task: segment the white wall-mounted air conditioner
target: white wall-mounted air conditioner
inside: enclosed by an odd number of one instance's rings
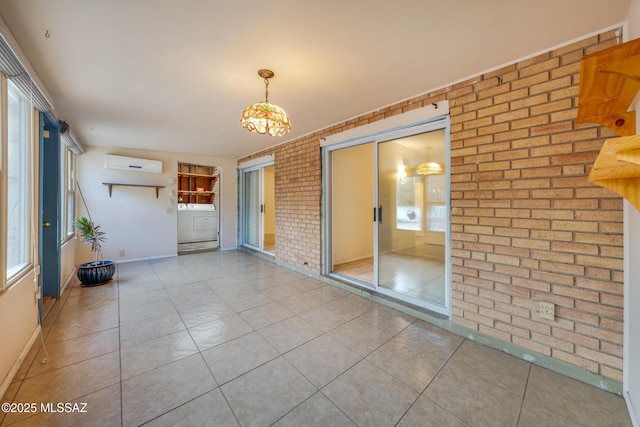
[[[156,160],[142,159],[122,156],[110,155],[105,155],[105,168],[120,170],[126,170],[139,172],[156,173],[162,173],[162,161]]]

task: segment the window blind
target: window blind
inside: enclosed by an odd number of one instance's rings
[[[71,130],[69,130],[61,135],[61,139],[64,144],[67,145],[72,152],[78,155],[84,154],[84,149],[75,136]]]
[[[33,104],[38,110],[44,112],[53,109],[53,102],[44,85],[36,74],[8,27],[0,16],[0,71],[18,87]]]

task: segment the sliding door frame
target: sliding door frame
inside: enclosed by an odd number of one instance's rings
[[[260,233],[259,239],[260,243],[258,247],[247,242],[246,229],[247,224],[246,217],[246,211],[247,207],[245,202],[245,198],[247,190],[245,183],[247,173],[258,171],[260,176],[260,188],[258,189],[260,194],[260,203],[264,207],[264,168],[274,165],[274,160],[271,155],[266,158],[261,158],[246,164],[240,165],[238,177],[239,181],[238,185],[239,191],[239,245],[245,247],[267,253],[272,253],[264,250],[264,208],[261,209],[260,222],[261,220]]]
[[[450,316],[451,272],[451,240],[450,173],[450,123],[448,115],[443,115],[407,125],[399,129],[395,128],[384,130],[371,134],[336,142],[322,147],[323,169],[323,225],[322,230],[324,246],[322,274],[374,293],[381,294],[404,303],[426,309],[441,315]],[[333,244],[332,231],[333,227],[332,208],[332,152],[363,144],[374,144],[374,163],[373,167],[374,193],[374,207],[379,206],[378,171],[379,144],[401,138],[425,133],[445,129],[445,160],[446,194],[445,202],[447,221],[445,235],[445,301],[444,305],[413,297],[380,286],[378,276],[379,270],[378,247],[379,241],[377,223],[372,223],[374,238],[374,283],[370,284],[338,274],[333,272]]]

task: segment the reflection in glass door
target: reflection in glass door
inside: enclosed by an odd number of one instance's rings
[[[444,136],[441,131],[383,142],[378,145],[378,285],[392,292],[446,306],[446,276],[445,253],[446,215],[444,165]]]
[[[420,129],[414,134],[409,131],[384,139],[344,145],[328,150],[329,191],[330,219],[328,228],[330,244],[327,256],[330,273],[353,283],[444,314],[448,313],[448,234],[448,192],[446,175],[447,149],[446,123]]]

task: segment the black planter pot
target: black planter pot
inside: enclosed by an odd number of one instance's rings
[[[77,276],[83,286],[95,286],[107,283],[111,280],[115,272],[116,266],[115,261],[108,260],[106,261],[90,262],[81,264],[77,266]]]

